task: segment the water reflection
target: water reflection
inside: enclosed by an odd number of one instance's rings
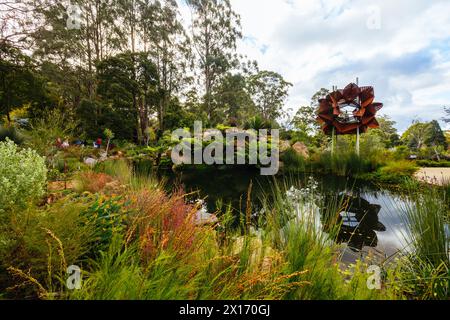
[[[355,196],[347,194],[343,194],[343,203],[346,204],[345,210],[339,213],[338,222],[341,223],[341,227],[337,241],[340,242],[346,242],[352,250],[361,250],[364,246],[373,247],[377,247],[378,241],[377,233],[374,231],[382,232],[386,231],[385,225],[380,222],[378,215],[381,209],[381,205],[377,204],[372,204],[361,196]]]
[[[375,248],[375,252],[381,252],[386,256],[390,256],[405,246],[404,236],[405,230],[400,207],[405,202],[397,196],[386,190],[381,190],[367,182],[356,182],[346,178],[331,176],[315,176],[314,178],[319,186],[317,192],[326,197],[343,197],[347,204],[340,214],[339,219],[342,224],[342,228],[337,240],[342,243],[346,243],[351,248],[350,252],[365,251],[369,248]],[[168,187],[178,184],[182,184],[187,192],[199,191],[193,197],[204,199],[207,212],[212,213],[216,212],[218,203],[231,206],[235,211],[238,218],[239,212],[246,212],[246,200],[248,187],[252,180],[253,186],[251,200],[252,210],[256,215],[261,209],[260,197],[269,195],[273,192],[274,179],[260,176],[258,171],[251,171],[239,168],[235,170],[195,171],[189,172],[187,171],[175,176],[165,176]],[[301,189],[307,187],[309,175],[292,177],[278,177],[278,184],[289,190],[292,186],[296,189]]]

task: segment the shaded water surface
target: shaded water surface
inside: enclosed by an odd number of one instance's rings
[[[367,182],[350,180],[343,177],[329,176],[313,176],[319,187],[317,189],[323,196],[341,194],[346,200],[348,205],[346,211],[339,214],[342,227],[338,236],[338,241],[347,245],[348,249],[344,251],[344,259],[348,261],[353,260],[370,251],[384,258],[391,256],[405,245],[405,229],[402,216],[402,207],[406,204],[402,198],[387,190],[381,190]],[[177,174],[163,174],[167,187],[182,186],[186,192],[197,192],[192,196],[197,199],[204,199],[208,212],[216,212],[218,204],[231,205],[237,215],[245,210],[248,189],[251,181],[253,186],[251,195],[252,211],[256,214],[261,208],[261,198],[272,193],[275,177],[262,177],[257,170],[253,171],[246,169],[220,170],[205,170],[187,171]],[[293,187],[299,189],[307,187],[309,176],[301,175],[292,177],[276,177],[277,184],[287,188]]]

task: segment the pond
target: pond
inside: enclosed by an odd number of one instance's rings
[[[301,189],[306,187],[308,182],[311,178],[319,185],[318,192],[322,195],[339,194],[346,195],[348,202],[347,212],[341,212],[342,226],[337,240],[344,245],[342,260],[346,262],[352,262],[370,253],[384,260],[394,255],[408,243],[405,241],[406,233],[402,212],[406,199],[390,191],[381,189],[365,181],[356,181],[344,177],[299,175],[294,177],[264,177],[259,175],[259,170],[242,169],[190,170],[175,174],[171,173],[162,174],[168,188],[181,185],[187,193],[195,192],[191,197],[195,199],[203,199],[208,212],[213,213],[217,211],[218,204],[230,205],[237,214],[246,210],[247,194],[250,183],[252,182],[251,202],[253,213],[258,213],[261,209],[263,195],[271,194],[275,178],[278,184],[290,188]]]

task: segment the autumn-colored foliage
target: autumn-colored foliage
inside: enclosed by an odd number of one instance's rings
[[[135,216],[128,235],[129,239],[138,237],[143,259],[148,260],[155,256],[159,250],[170,248],[181,254],[189,250],[192,246],[197,227],[194,220],[195,214],[198,209],[193,205],[186,203],[182,191],[177,191],[170,195],[166,195],[162,190],[154,190],[143,189],[132,194],[132,206],[135,212]]]
[[[79,191],[87,191],[92,193],[96,193],[102,191],[109,182],[110,184],[113,180],[112,176],[102,173],[88,172],[84,172],[79,175],[77,187]]]

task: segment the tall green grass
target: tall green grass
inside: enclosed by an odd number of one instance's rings
[[[310,181],[300,182],[298,190],[273,181],[273,191],[262,198],[263,210],[257,222],[252,215],[251,206],[247,205],[246,212],[242,212],[241,228],[230,228],[230,211],[218,212],[219,222],[218,226],[196,225],[192,219],[198,208],[193,204],[187,203],[182,193],[166,194],[153,178],[136,174],[126,162],[102,164],[98,169],[127,184],[127,189],[117,199],[104,195],[87,196],[83,194],[73,194],[70,202],[63,200],[53,209],[71,213],[64,217],[39,211],[33,217],[36,227],[26,234],[30,241],[19,243],[21,252],[26,253],[21,264],[14,258],[14,251],[4,247],[3,267],[16,266],[16,276],[24,276],[20,270],[35,270],[34,261],[40,262],[40,270],[19,283],[30,289],[39,290],[41,298],[98,299],[369,299],[403,298],[403,293],[410,293],[420,287],[420,297],[445,297],[446,287],[442,284],[447,266],[442,251],[442,233],[434,234],[442,229],[442,217],[432,213],[440,208],[431,195],[428,199],[418,198],[419,207],[412,207],[410,223],[416,226],[416,252],[403,267],[403,275],[385,265],[385,286],[380,290],[370,290],[366,283],[369,275],[365,272],[372,261],[358,261],[355,265],[345,266],[340,260],[342,249],[334,240],[339,230],[338,215],[346,206],[342,196],[323,197],[316,184]],[[67,264],[82,264],[83,278],[81,289],[72,291],[65,288],[61,256]],[[49,252],[43,243],[46,239],[40,226],[48,227],[56,236],[48,239],[52,245]],[[418,283],[410,277],[431,277],[439,289],[429,289],[429,282]],[[419,226],[433,225],[431,234],[423,231]],[[62,221],[73,221],[70,229],[63,225]],[[58,274],[48,278],[48,267]],[[247,204],[252,195],[250,187],[247,196]],[[51,264],[45,264],[49,254],[52,258]],[[40,242],[34,244],[35,234],[39,236]],[[425,239],[433,241],[427,245],[421,245]],[[431,252],[441,252],[437,258]],[[35,258],[33,252],[40,252]]]
[[[404,212],[408,232],[406,237],[410,242],[410,249],[406,257],[406,261],[402,275],[402,280],[405,284],[404,288],[413,298],[428,299],[446,299],[450,298],[450,270],[449,231],[448,227],[449,209],[445,202],[446,196],[441,189],[430,186],[420,186],[416,183],[408,184],[410,201],[405,205]]]
[[[314,164],[316,172],[317,171],[325,173],[330,173],[341,176],[354,176],[365,173],[376,171],[381,165],[380,160],[372,157],[358,156],[354,151],[341,151],[333,154],[330,152],[326,152],[320,155]]]
[[[307,284],[286,292],[283,299],[306,300],[367,299],[381,299],[397,297],[394,287],[387,287],[382,290],[369,290],[366,281],[368,277],[366,271],[371,261],[358,261],[357,265],[344,267],[340,260],[341,254],[341,248],[335,242],[340,226],[337,222],[340,211],[345,209],[346,204],[342,195],[336,195],[325,197],[321,196],[317,186],[307,182],[304,188],[300,190],[287,189],[287,185],[279,185],[274,181],[274,189],[271,196],[266,199],[266,209],[269,214],[265,217],[266,223],[265,232],[271,239],[271,245],[282,252],[285,262],[285,273],[303,272],[290,280],[299,281]],[[389,272],[390,278],[393,272]]]
[[[296,152],[293,148],[290,148],[285,151],[282,154],[280,158],[284,166],[283,165],[283,170],[290,172],[305,172],[308,168],[308,161]]]
[[[275,183],[273,193],[264,200],[264,215],[257,225],[249,226],[250,218],[248,212],[242,213],[241,228],[222,230],[228,225],[229,217],[226,212],[220,218],[222,228],[196,227],[193,238],[188,247],[181,247],[177,245],[159,246],[149,260],[141,248],[147,237],[129,237],[123,234],[116,234],[108,249],[102,253],[100,259],[92,262],[84,275],[85,281],[80,291],[68,292],[68,297],[74,299],[372,299],[392,297],[394,293],[389,289],[381,290],[368,290],[366,283],[366,264],[361,262],[350,270],[342,270],[339,261],[339,248],[333,241],[337,231],[332,222],[342,205],[339,198],[332,204],[319,197],[315,185],[297,192]],[[140,225],[147,216],[139,215]],[[327,232],[323,231],[322,224],[328,224]],[[247,197],[251,196],[250,188]]]

